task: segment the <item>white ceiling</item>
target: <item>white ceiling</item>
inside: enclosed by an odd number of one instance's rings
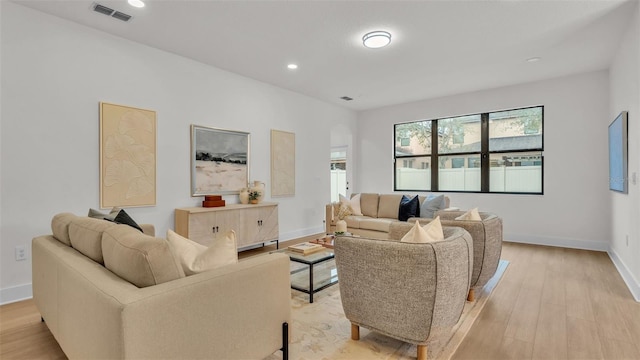
[[[126,23],[92,11],[92,0],[14,0],[14,2],[119,36],[245,76],[352,109],[361,110],[584,72],[608,68],[637,2],[611,0],[495,1],[274,1],[146,0],[147,6],[141,9],[133,8],[124,0],[99,0],[95,2],[134,16]],[[371,30],[386,30],[392,33],[392,43],[385,49],[367,49],[362,46],[361,36]],[[291,61],[300,67],[293,72],[285,67]],[[525,59],[540,56],[541,61],[530,63]],[[345,102],[341,96],[351,96],[353,101]]]

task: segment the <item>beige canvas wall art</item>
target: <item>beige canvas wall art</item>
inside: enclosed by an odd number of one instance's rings
[[[290,132],[275,130],[271,130],[271,196],[291,196],[295,195],[295,134]]]
[[[101,208],[109,208],[115,206],[121,207],[154,206],[156,202],[156,144],[157,132],[155,111],[147,110],[102,102],[100,102],[100,204]]]

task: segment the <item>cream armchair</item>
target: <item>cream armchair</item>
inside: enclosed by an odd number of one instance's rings
[[[436,242],[420,244],[378,239],[340,236],[335,239],[335,258],[340,281],[340,293],[345,316],[351,321],[352,339],[359,340],[359,326],[418,346],[418,359],[427,359],[427,341],[442,334],[447,334],[458,321],[462,313],[472,273],[472,240],[468,232],[461,228],[444,228],[445,240]],[[404,222],[391,223],[392,232],[406,232],[414,225]]]

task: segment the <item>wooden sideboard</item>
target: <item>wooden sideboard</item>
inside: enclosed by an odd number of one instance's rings
[[[278,203],[263,202],[258,204],[230,204],[223,207],[206,208],[202,207],[175,208],[175,231],[179,234],[201,244],[208,246],[217,236],[222,235],[229,230],[235,230],[237,237],[237,248],[278,240],[279,235],[278,214]]]

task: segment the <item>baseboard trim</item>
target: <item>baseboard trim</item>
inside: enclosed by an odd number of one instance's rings
[[[607,252],[609,249],[609,244],[604,242],[593,241],[570,238],[556,237],[540,236],[524,234],[511,234],[505,233],[504,236],[505,241],[530,244],[569,248]]]
[[[32,288],[32,283],[25,284],[16,286],[3,289],[0,289],[0,305],[3,305],[24,300],[30,299],[33,297]]]
[[[640,302],[640,283],[633,275],[629,270],[626,265],[622,260],[611,247],[607,252],[613,263],[617,269],[631,293],[634,298],[637,302]]]
[[[317,234],[324,234],[326,229],[322,226],[318,227],[310,228],[293,231],[285,233],[281,233],[279,241],[281,242],[299,238]]]

